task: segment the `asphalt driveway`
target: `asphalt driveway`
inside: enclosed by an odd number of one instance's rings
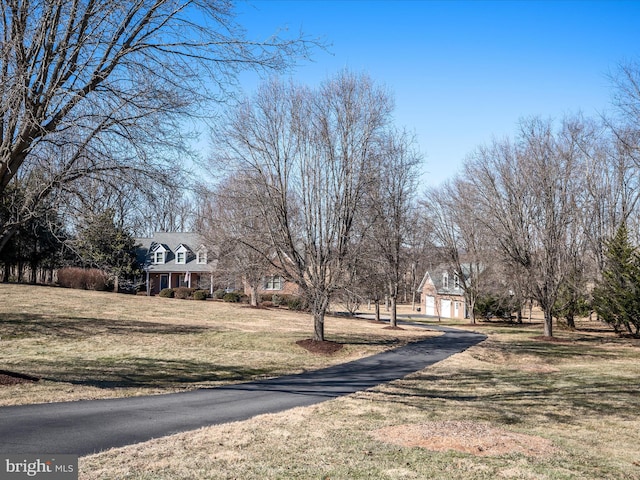
[[[260,414],[280,412],[298,406],[308,406],[398,379],[427,367],[483,341],[486,335],[438,326],[425,326],[430,329],[444,331],[443,335],[407,345],[403,347],[351,362],[307,373],[229,386],[171,394],[115,399],[0,407],[0,452],[6,454],[43,454],[48,453],[86,455],[111,448],[142,442],[150,439],[211,425],[244,420]]]

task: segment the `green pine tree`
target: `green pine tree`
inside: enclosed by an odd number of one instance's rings
[[[615,235],[606,245],[606,263],[601,280],[594,290],[593,295],[593,302],[594,308],[602,320],[613,326],[616,332],[623,330],[637,335],[640,329],[640,260],[636,249],[630,242],[626,225],[623,223],[618,229]]]
[[[135,250],[136,246],[133,237],[124,229],[117,226],[114,218],[116,213],[111,209],[107,209],[106,211],[89,219],[85,226],[80,231],[78,236],[77,249],[82,260],[85,265],[98,268],[109,273],[115,282],[114,289],[118,291],[118,281],[123,277],[130,277],[138,272],[138,266],[136,262]]]

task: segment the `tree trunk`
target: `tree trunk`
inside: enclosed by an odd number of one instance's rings
[[[314,335],[313,340],[318,341],[325,341],[324,330],[324,322],[325,316],[329,303],[329,298],[327,292],[320,292],[313,295],[312,308],[312,312],[314,320]]]
[[[380,320],[380,303],[379,299],[376,299],[375,302],[375,320],[379,322]]]
[[[575,330],[576,328],[575,320],[573,315],[572,314],[568,314],[566,318],[567,320],[567,324],[570,329]]]
[[[552,337],[553,335],[553,321],[552,323],[553,318],[550,309],[545,309],[544,314],[544,336],[547,337]]]
[[[256,307],[258,306],[258,286],[256,285],[251,285],[250,292],[250,302],[251,306]]]
[[[390,303],[390,326],[393,327],[397,327],[397,301],[396,296],[392,295],[389,297]]]
[[[29,282],[30,284],[35,285],[37,282],[37,271],[38,269],[37,264],[37,260],[32,260],[30,263],[30,267]]]
[[[314,335],[313,340],[318,341],[325,341],[324,334],[324,323],[325,311],[313,311],[314,323]]]
[[[469,302],[469,311],[471,322],[472,324],[476,324],[475,307],[475,299],[471,302]]]

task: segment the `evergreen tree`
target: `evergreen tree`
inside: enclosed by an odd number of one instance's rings
[[[118,291],[119,279],[135,275],[138,271],[135,252],[135,241],[131,234],[122,227],[115,224],[115,213],[112,208],[89,219],[84,227],[79,232],[76,244],[78,253],[84,265],[107,271],[114,278],[114,290]]]
[[[1,281],[7,282],[11,279],[18,282],[27,281],[31,283],[52,281],[54,271],[65,263],[67,252],[64,243],[67,236],[63,222],[56,205],[44,200],[38,208],[34,209],[20,224],[15,226],[13,234],[0,252],[0,263],[2,267]],[[15,198],[6,197],[0,201],[0,223],[8,221],[14,207],[15,199],[20,197],[21,193],[18,189],[10,189],[11,193]]]
[[[626,225],[623,223],[618,229],[615,235],[606,245],[605,260],[606,264],[602,275],[602,279],[593,292],[594,302],[594,308],[602,320],[613,326],[616,332],[623,329],[630,333],[638,334],[640,329],[640,260],[636,249],[630,242]]]
[[[557,299],[553,309],[553,315],[557,318],[562,318],[566,319],[568,328],[576,329],[575,318],[578,317],[589,316],[590,307],[587,295],[582,285],[573,283],[569,281],[565,281],[559,288]]]

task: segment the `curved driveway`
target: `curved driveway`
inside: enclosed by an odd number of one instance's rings
[[[229,386],[171,394],[113,399],[4,407],[0,408],[0,452],[6,454],[74,454],[83,456],[107,449],[137,443],[151,439],[211,425],[244,420],[260,414],[280,412],[294,407],[311,405],[398,379],[438,362],[483,341],[487,337],[481,334],[436,326],[424,326],[430,329],[444,331],[443,335],[430,338],[395,349],[344,364],[306,373]]]

